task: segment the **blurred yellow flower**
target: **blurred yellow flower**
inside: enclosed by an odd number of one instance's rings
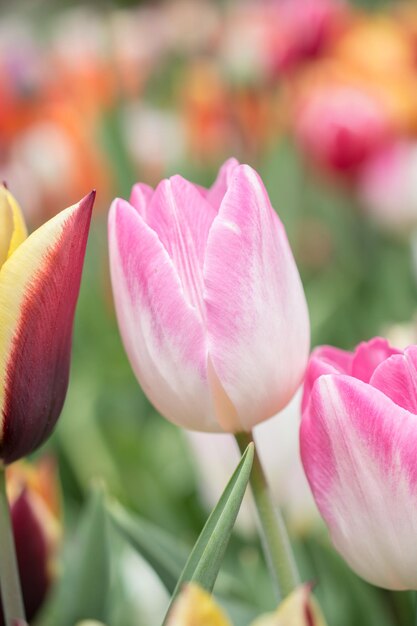
[[[361,82],[379,96],[391,114],[395,127],[400,131],[415,130],[417,125],[416,107],[417,103],[417,84],[415,72],[415,52],[412,38],[400,22],[393,19],[388,15],[359,17],[338,41],[333,50],[333,56],[334,60],[347,68]]]
[[[194,583],[190,583],[184,589],[175,603],[168,622],[168,626],[232,626],[226,615],[213,599],[211,595]],[[310,585],[304,585],[299,587],[279,605],[277,611],[261,616],[254,621],[251,626],[326,626],[326,622],[318,605],[311,593]]]
[[[311,593],[310,585],[303,585],[298,588],[280,604],[276,612],[262,616],[253,622],[252,626],[326,626],[326,622],[317,602],[316,602]]]
[[[233,626],[223,612],[213,599],[211,595],[195,584],[191,583],[184,588],[174,605],[167,626]]]

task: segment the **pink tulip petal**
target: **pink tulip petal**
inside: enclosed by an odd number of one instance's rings
[[[201,195],[205,198],[206,198],[209,190],[207,188],[195,183],[193,183],[194,186]]]
[[[306,408],[312,388],[316,379],[323,374],[342,373],[348,374],[365,382],[369,381],[376,367],[384,360],[395,354],[402,354],[399,350],[392,348],[386,340],[380,337],[376,337],[367,342],[361,342],[353,353],[329,346],[321,346],[315,349],[310,358],[304,382],[304,391],[302,403],[302,411]]]
[[[417,571],[415,565],[417,558],[417,468],[415,453],[417,445],[417,418],[394,403],[380,391],[357,379],[342,375],[327,375],[319,378],[315,383],[307,409],[303,415],[300,438],[303,464],[319,509],[329,527],[334,544],[345,559],[358,574],[373,584],[392,589],[417,589]]]
[[[147,221],[148,212],[148,208],[154,191],[149,185],[142,183],[136,183],[131,190],[131,194],[129,199],[129,203],[136,209],[145,221]]]
[[[158,186],[152,198],[149,208],[146,224],[158,234],[159,238],[169,255],[180,279],[186,301],[197,310],[201,320],[205,317],[203,298],[203,267],[206,244],[209,230],[216,213],[209,203],[205,201],[194,185],[179,176],[175,176],[170,179],[162,181]]]
[[[352,363],[353,353],[329,346],[320,346],[313,351],[310,358],[305,376],[302,403],[302,412],[306,408],[314,383],[318,377],[324,374],[339,373],[350,373]]]
[[[232,178],[235,169],[239,166],[239,162],[234,158],[229,158],[222,166],[220,169],[216,180],[209,190],[207,190],[205,197],[215,209],[217,213],[221,204]]]
[[[239,166],[234,171],[230,185],[209,233],[204,271],[206,312],[210,358],[214,369],[225,391],[236,409],[242,428],[246,429],[274,414],[287,404],[300,384],[308,354],[309,344],[309,327],[306,303],[298,272],[282,225],[272,208],[260,178],[249,166]]]
[[[128,203],[117,199],[112,206],[109,219],[109,236],[111,273],[119,324],[125,347],[135,373],[143,389],[151,401],[163,415],[182,426],[204,430],[219,430],[212,416],[211,401],[208,389],[206,366],[206,342],[203,327],[195,308],[186,300],[180,280],[172,261],[157,235]]]
[[[387,341],[380,337],[376,337],[367,342],[363,342],[359,344],[354,353],[352,362],[351,375],[365,382],[369,382],[374,371],[379,364],[394,354],[401,354],[401,351],[391,347]]]
[[[396,354],[381,363],[376,369],[370,381],[370,384],[380,390],[398,405],[411,412],[417,415],[417,346],[411,346],[405,350],[403,354]]]

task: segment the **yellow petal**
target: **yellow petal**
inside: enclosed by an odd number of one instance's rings
[[[253,622],[252,626],[326,626],[326,622],[318,604],[312,595],[309,585],[303,585],[298,588],[287,598],[281,603],[276,612],[262,616]]]
[[[202,589],[197,584],[190,583],[183,590],[174,604],[168,622],[168,626],[232,626],[231,623],[223,612],[213,599],[211,595]]]
[[[13,216],[11,208],[7,198],[7,191],[2,187],[0,187],[0,268],[8,257],[10,245],[13,232]]]
[[[4,186],[0,186],[0,267],[16,249],[27,237],[27,232],[25,223],[22,212],[18,204],[12,195]]]

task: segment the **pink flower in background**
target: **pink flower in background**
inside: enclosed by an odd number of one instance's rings
[[[300,393],[298,392],[284,410],[269,420],[255,427],[253,433],[257,451],[266,475],[274,500],[282,509],[292,532],[302,533],[317,523],[319,516],[302,467],[299,451]],[[199,491],[208,511],[213,509],[219,499],[230,476],[239,460],[239,453],[233,436],[226,434],[212,434],[189,431],[184,431],[186,439],[190,447],[197,470]],[[251,500],[251,493],[246,493],[237,520],[237,529],[246,534],[256,534],[256,512]]]
[[[400,230],[405,230],[417,224],[417,143],[404,141],[393,144],[386,149],[378,153],[368,162],[363,166],[358,182],[358,192],[367,211],[381,225],[391,229]]]
[[[388,114],[379,100],[364,90],[350,85],[329,85],[316,88],[306,93],[296,112],[295,127],[296,138],[302,148],[316,165],[331,172],[350,176],[355,174],[363,163],[384,146],[391,134],[391,124]]]
[[[178,176],[162,181],[155,190],[142,184],[134,186],[129,202],[117,198],[113,203],[109,219],[110,262],[113,288],[119,325],[126,350],[135,373],[148,397],[162,414],[175,423],[195,430],[236,432],[249,429],[273,415],[288,403],[298,387],[304,374],[309,344],[309,324],[307,307],[300,279],[284,229],[272,207],[262,181],[252,168],[230,159],[222,168],[213,187],[207,190],[198,187]]]
[[[291,71],[301,63],[315,58],[324,53],[348,20],[348,8],[345,2],[338,0],[273,0],[269,6],[274,9],[272,27],[270,31],[271,40],[269,48],[271,68],[278,73]]]
[[[394,349],[384,339],[376,338],[369,342],[360,344],[353,354],[329,347],[319,348],[313,352],[307,371],[301,432],[301,454],[305,470],[317,504],[329,528],[334,545],[354,570],[371,583],[390,589],[417,589],[417,574],[415,566],[417,555],[416,537],[417,531],[417,466],[416,457],[417,435],[417,346],[412,346],[402,351]]]

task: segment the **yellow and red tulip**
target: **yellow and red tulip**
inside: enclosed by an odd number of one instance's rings
[[[2,187],[0,191],[0,296],[0,408],[2,419],[0,430],[0,462],[8,464],[30,453],[45,441],[51,432],[61,412],[68,384],[73,322],[94,198],[93,192],[77,204],[61,212],[27,237],[23,216],[16,201],[6,188]]]
[[[26,614],[29,620],[35,616],[43,603],[55,574],[56,568],[55,560],[61,534],[60,520],[59,491],[55,464],[51,458],[43,458],[35,466],[21,461],[7,470],[8,490],[19,571]],[[0,606],[0,626],[4,624],[2,611]]]

